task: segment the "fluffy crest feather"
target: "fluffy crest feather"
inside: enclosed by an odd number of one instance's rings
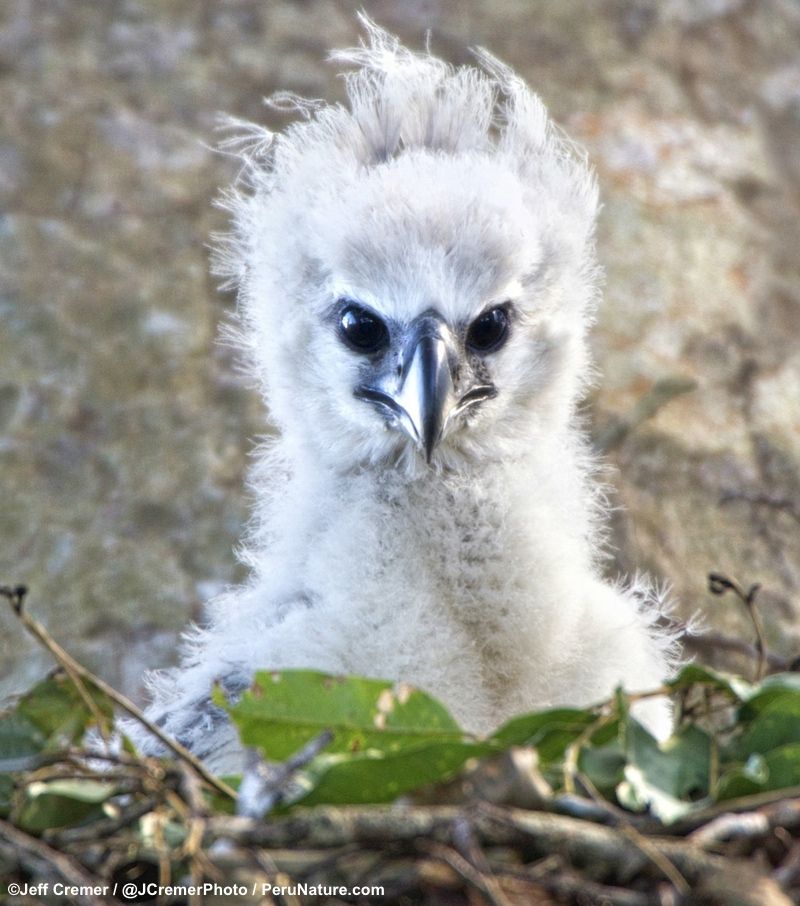
[[[362,13],[358,16],[367,34],[358,47],[331,52],[329,60],[355,69],[344,73],[348,106],[304,98],[289,92],[277,92],[265,100],[271,108],[300,117],[279,135],[259,125],[232,118],[224,120],[223,128],[232,134],[220,144],[223,152],[236,154],[243,162],[239,191],[222,199],[222,206],[232,210],[242,225],[240,236],[247,232],[246,200],[251,193],[269,192],[322,158],[339,158],[345,165],[371,167],[416,148],[452,155],[479,153],[496,155],[525,179],[539,179],[579,199],[589,219],[596,211],[597,189],[583,152],[571,143],[551,122],[543,103],[509,67],[481,47],[472,51],[480,68],[469,66],[455,67],[429,54],[411,51]],[[217,272],[237,280],[243,274],[234,249],[242,245],[234,239],[217,256]]]

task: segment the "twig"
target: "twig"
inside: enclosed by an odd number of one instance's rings
[[[507,899],[501,889],[484,852],[481,848],[474,832],[469,818],[465,815],[461,815],[454,821],[452,833],[454,844],[459,854],[477,871],[486,890],[484,894],[490,902],[499,906],[505,906]]]
[[[731,502],[740,501],[756,505],[762,505],[788,513],[791,517],[800,523],[800,510],[795,502],[788,498],[784,498],[764,493],[751,493],[736,491],[729,491],[722,495],[720,501],[721,506]]]
[[[0,848],[6,851],[12,862],[17,862],[33,873],[42,872],[47,876],[59,878],[69,885],[92,891],[97,885],[97,879],[87,873],[79,863],[70,856],[60,852],[17,828],[0,818]],[[89,893],[76,894],[73,902],[89,906],[107,906],[118,903],[116,899],[102,897]]]
[[[45,832],[45,836],[48,842],[61,849],[77,843],[90,842],[96,842],[113,834],[132,824],[140,818],[152,811],[158,805],[158,799],[153,795],[137,803],[124,810],[118,817],[98,819],[89,824],[61,830]]]
[[[286,871],[279,868],[269,852],[256,850],[251,853],[252,859],[267,879],[273,886],[286,887],[290,888],[294,886],[292,875]],[[298,897],[292,894],[288,893],[283,896],[286,906],[302,906]],[[269,902],[275,904],[275,898],[269,894]]]
[[[743,813],[759,809],[774,815],[771,819],[775,824],[789,824],[800,828],[800,785],[781,789],[762,792],[727,800],[697,811],[669,826],[672,833],[678,835],[686,834],[706,824],[710,821],[724,814],[731,813]]]
[[[683,895],[689,893],[690,887],[686,879],[670,859],[666,856],[647,838],[641,834],[620,810],[617,815],[616,826],[659,870],[666,879]],[[617,715],[611,714],[586,728],[574,743],[569,746],[565,755],[564,768],[565,774],[565,788],[570,792],[574,792],[574,779],[578,779],[596,805],[605,802],[588,776],[584,775],[578,768],[580,749],[602,726],[614,719]],[[567,775],[570,780],[570,786],[566,782]]]
[[[687,839],[704,849],[709,849],[721,843],[734,839],[752,839],[756,837],[760,838],[770,831],[770,823],[768,818],[765,814],[758,812],[749,812],[740,814],[728,813],[721,815],[689,834]]]
[[[603,798],[597,800],[564,793],[556,796],[547,804],[546,810],[566,816],[605,825],[618,826],[623,815],[627,821],[638,828],[645,830],[653,827],[653,819],[632,813],[624,812],[618,807]],[[581,775],[581,782],[585,783],[586,777]]]
[[[79,671],[75,669],[76,665],[47,633],[43,626],[30,618],[24,611],[24,603],[28,590],[25,585],[17,585],[13,587],[0,586],[0,594],[8,599],[15,614],[23,623],[39,640],[45,644],[68,675],[74,686],[96,723],[103,739],[107,743],[109,739],[108,719],[102,712],[91,694],[85,685]]]
[[[694,632],[687,628],[679,634],[678,639],[681,643],[703,651],[717,652],[721,649],[742,654],[751,658],[758,658],[759,654],[757,647],[748,642],[713,631]],[[772,670],[780,672],[793,670],[793,660],[769,651],[765,653],[767,662]]]
[[[179,791],[189,806],[193,815],[199,817],[206,817],[209,813],[207,805],[203,797],[201,788],[196,773],[188,768],[184,762],[179,762],[175,765],[179,775]]]
[[[600,729],[619,717],[619,708],[617,700],[613,699],[615,707],[613,711],[601,716],[582,731],[579,735],[567,748],[564,759],[564,786],[568,795],[575,795],[575,780],[579,780],[593,801],[599,805],[604,804],[604,800],[590,779],[581,772],[578,766],[581,750]],[[689,893],[689,885],[683,875],[667,856],[662,853],[629,822],[625,814],[620,811],[617,816],[616,824],[629,840],[650,860],[681,894]]]
[[[509,902],[492,875],[485,874],[451,846],[436,842],[420,841],[420,848],[432,856],[436,857],[450,867],[465,882],[484,897],[491,906],[510,906]]]
[[[204,781],[221,793],[235,800],[238,796],[233,789],[211,773],[195,755],[178,742],[170,737],[145,716],[141,710],[125,696],[72,658],[49,634],[42,624],[25,611],[23,603],[27,590],[23,585],[12,588],[0,585],[0,593],[10,601],[13,610],[24,626],[54,657],[72,679],[74,676],[95,686],[125,712],[138,721],[152,733],[171,751],[179,758],[191,765]]]
[[[609,906],[652,906],[654,900],[650,895],[594,882],[575,874],[564,871],[535,880],[538,884],[548,892],[572,902],[599,904],[609,904]]]
[[[757,639],[756,646],[758,657],[756,673],[756,683],[764,678],[767,652],[763,626],[755,604],[756,597],[760,587],[759,583],[752,585],[746,593],[736,581],[720,573],[713,572],[708,575],[709,589],[714,595],[723,596],[727,591],[731,591],[744,603],[754,627]]]
[[[331,847],[354,843],[376,846],[389,842],[399,846],[408,845],[421,838],[451,844],[453,823],[461,811],[453,806],[396,808],[374,807],[322,807],[294,813],[290,818],[261,822],[242,817],[215,816],[209,819],[209,831],[215,836],[234,840],[241,844],[280,848],[296,846]],[[522,846],[539,856],[557,852],[579,864],[602,863],[623,880],[647,870],[652,864],[650,857],[617,830],[564,816],[480,804],[471,820],[477,838],[483,845]],[[686,841],[659,837],[648,837],[649,842],[675,865],[690,885],[711,872],[726,869],[729,859],[706,852]]]
[[[792,848],[783,862],[773,873],[772,877],[775,882],[779,884],[782,888],[788,890],[800,886],[800,842],[798,842]]]
[[[602,714],[590,724],[570,743],[565,752],[563,765],[564,789],[568,795],[576,795],[575,781],[579,774],[578,761],[582,749],[595,733],[618,717],[616,708],[613,712]],[[609,703],[616,703],[616,699],[610,699]],[[596,800],[598,798],[592,793],[592,798]]]
[[[176,766],[179,776],[178,791],[188,807],[188,813],[186,820],[188,831],[181,849],[181,856],[186,857],[190,860],[190,872],[195,885],[204,873],[214,869],[202,847],[209,810],[203,796],[202,788],[196,773],[185,762],[177,761]]]
[[[601,863],[615,869],[622,882],[644,870],[648,863],[654,864],[653,852],[670,862],[676,871],[680,872],[682,884],[693,884],[708,872],[722,867],[726,860],[703,852],[687,843],[660,837],[647,837],[648,851],[644,851],[639,843],[611,829],[559,816],[530,813],[515,809],[499,810],[492,807],[481,807],[489,821],[502,824],[536,841],[538,849],[546,847],[548,851],[559,851],[579,864],[589,861]],[[663,874],[662,863],[656,865]]]

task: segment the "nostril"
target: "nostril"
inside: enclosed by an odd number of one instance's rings
[[[498,394],[497,389],[492,385],[487,384],[474,387],[461,397],[457,405],[453,414],[459,414],[470,408],[487,400],[495,398]]]

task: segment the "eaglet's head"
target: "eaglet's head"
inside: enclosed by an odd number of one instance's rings
[[[400,463],[413,472],[508,457],[568,425],[588,372],[584,335],[594,300],[597,271],[592,248],[597,192],[585,164],[553,129],[539,100],[509,70],[485,54],[478,54],[482,68],[452,68],[431,56],[413,54],[368,22],[369,45],[334,55],[357,69],[346,76],[348,107],[288,100],[304,116],[278,136],[252,127],[243,186],[229,197],[235,227],[222,264],[240,288],[240,336],[261,381],[273,417],[287,441],[337,469]]]

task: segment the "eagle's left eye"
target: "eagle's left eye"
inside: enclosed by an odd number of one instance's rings
[[[492,352],[502,346],[507,338],[509,325],[508,305],[501,305],[486,311],[473,321],[468,330],[466,340],[467,346],[475,352],[484,353]]]
[[[340,315],[339,332],[349,347],[357,351],[368,354],[377,352],[388,346],[389,336],[388,329],[384,322],[370,311],[358,305],[350,304],[345,307]]]

